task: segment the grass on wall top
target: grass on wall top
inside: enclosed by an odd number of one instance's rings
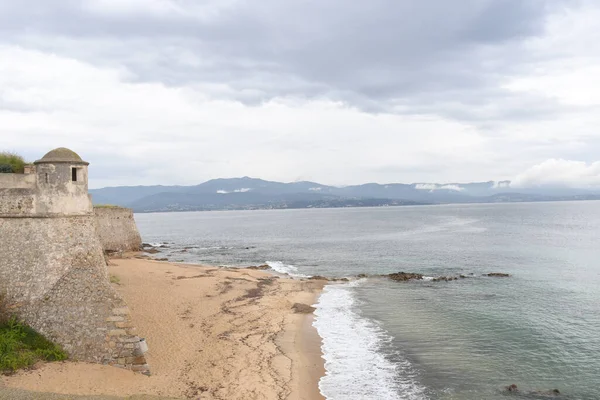
[[[4,152],[0,152],[0,173],[23,173],[25,165],[27,164],[22,156],[12,152],[2,151]]]

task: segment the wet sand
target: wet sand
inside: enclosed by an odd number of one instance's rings
[[[0,395],[3,387],[40,392],[79,395],[102,395],[124,397],[144,394],[170,398],[213,399],[279,399],[302,400],[322,399],[317,382],[325,372],[320,350],[320,339],[312,324],[312,314],[294,313],[293,303],[314,304],[325,282],[279,278],[261,271],[184,265],[140,259],[120,259],[111,261],[110,272],[120,283],[114,285],[128,303],[134,323],[140,336],[146,338],[150,349],[146,356],[153,375],[149,377],[109,366],[70,362],[45,364],[33,371],[25,371],[0,380]]]

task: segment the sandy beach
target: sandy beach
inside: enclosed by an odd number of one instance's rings
[[[0,387],[40,392],[76,395],[100,395],[124,397],[144,394],[168,398],[201,399],[322,399],[318,389],[318,380],[325,373],[320,351],[320,339],[312,325],[312,314],[299,312],[293,308],[294,303],[314,304],[325,282],[319,281],[286,279],[256,270],[184,265],[133,258],[111,260],[109,270],[115,286],[128,303],[139,336],[146,338],[150,350],[146,355],[153,374],[149,377],[109,366],[71,362],[45,364],[36,369],[1,378]]]

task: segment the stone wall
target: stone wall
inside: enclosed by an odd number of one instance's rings
[[[95,215],[48,218],[0,217],[0,293],[5,295],[9,308],[28,324],[63,347],[73,359],[78,360],[104,363],[144,372],[149,370],[140,348],[140,340],[131,324],[128,307],[110,284],[101,244],[96,231],[96,220]]]
[[[104,250],[109,252],[136,251],[140,250],[142,243],[133,215],[133,210],[119,207],[95,207],[94,211],[97,221],[97,231]]]

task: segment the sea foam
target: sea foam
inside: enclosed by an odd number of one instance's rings
[[[266,261],[266,264],[273,270],[279,273],[289,275],[293,277],[305,278],[310,276],[298,273],[298,268],[292,265],[286,264],[280,261]]]
[[[424,400],[428,398],[424,393],[424,388],[416,381],[410,362],[395,356],[401,361],[392,362],[383,355],[383,347],[393,339],[376,322],[358,315],[354,310],[357,301],[353,294],[353,287],[360,285],[360,280],[343,285],[329,285],[325,287],[316,306],[314,325],[322,339],[322,349],[325,362],[326,375],[320,379],[319,387],[322,394],[329,400],[359,400],[370,399],[393,400],[399,399],[414,400]]]

